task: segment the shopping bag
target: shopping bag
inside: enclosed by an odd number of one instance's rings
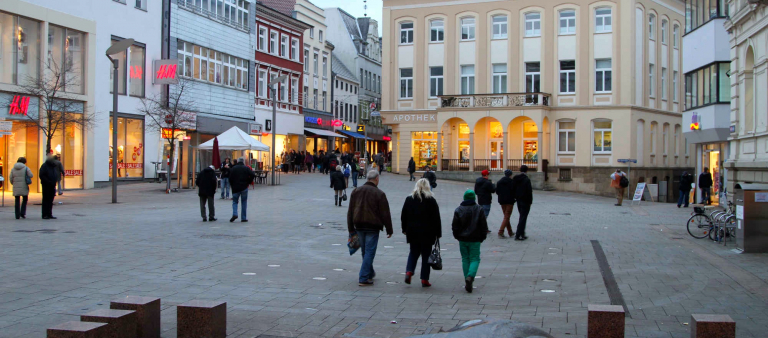
[[[439,239],[438,239],[435,244],[431,253],[428,259],[428,263],[430,267],[434,270],[442,270],[442,259],[440,253],[440,248]]]
[[[354,254],[360,247],[359,237],[357,233],[354,233],[349,236],[347,245],[349,250],[350,256]]]

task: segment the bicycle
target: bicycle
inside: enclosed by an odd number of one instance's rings
[[[705,213],[705,209],[701,207],[694,206],[693,209],[692,216],[688,219],[687,224],[687,229],[690,235],[695,238],[700,239],[707,237],[711,232],[715,225],[711,217]]]
[[[735,205],[729,201],[727,211],[720,213],[714,223],[713,229],[710,233],[710,237],[713,241],[727,245],[727,238],[735,239],[736,235],[737,221],[735,214]]]

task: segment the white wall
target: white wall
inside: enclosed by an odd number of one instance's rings
[[[717,61],[730,61],[730,57],[729,36],[723,25],[726,19],[714,19],[693,31],[683,37],[683,73],[686,73]]]

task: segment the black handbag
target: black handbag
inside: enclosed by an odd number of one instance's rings
[[[428,259],[428,263],[430,267],[434,270],[442,270],[442,259],[440,253],[440,248],[439,239],[437,239],[437,240],[431,254],[430,255]]]
[[[347,201],[347,196],[346,191],[344,191],[342,197],[341,197],[343,201]]]

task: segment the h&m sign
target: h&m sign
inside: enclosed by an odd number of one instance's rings
[[[155,60],[153,68],[154,69],[153,82],[155,84],[161,85],[170,84],[177,84],[178,82],[177,74],[178,60],[170,59],[166,60]]]
[[[26,96],[15,95],[12,100],[9,106],[9,115],[15,115],[19,114],[22,115],[27,115],[29,105],[30,97]]]

